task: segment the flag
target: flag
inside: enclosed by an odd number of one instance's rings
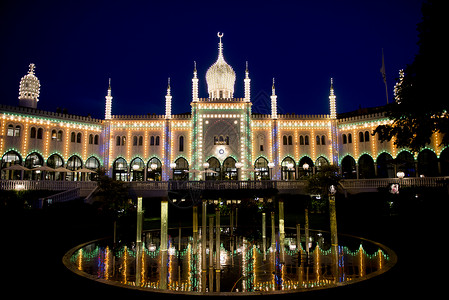
[[[387,104],[389,103],[388,96],[388,92],[386,76],[385,67],[384,58],[383,47],[382,49],[382,65],[380,69],[381,75],[382,73],[383,80],[385,85],[386,95]]]
[[[382,65],[380,71],[382,75],[385,85],[386,83],[386,77],[385,68],[384,57],[383,48],[382,50]]]

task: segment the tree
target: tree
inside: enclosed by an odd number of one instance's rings
[[[428,1],[422,5],[422,22],[418,24],[419,51],[412,63],[406,67],[395,89],[395,102],[387,106],[387,115],[393,123],[378,126],[374,132],[379,134],[380,141],[389,141],[393,138],[396,147],[407,147],[416,152],[431,142],[431,138],[434,133],[441,133],[440,147],[449,145],[449,102],[447,98],[449,94],[446,87],[447,77],[442,75],[449,67],[446,42],[443,37],[448,36],[449,23],[444,15],[446,5],[440,1]]]
[[[307,190],[308,194],[313,195],[320,195],[320,197],[312,199],[312,207],[316,208],[320,210],[325,207],[328,199],[329,188],[332,184],[337,187],[341,178],[339,174],[339,167],[334,165],[327,165],[321,167],[320,171],[313,175],[307,178],[308,183]]]

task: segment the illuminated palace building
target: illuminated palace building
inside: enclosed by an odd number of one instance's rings
[[[435,133],[429,145],[416,155],[406,149],[396,149],[392,142],[381,142],[372,133],[377,126],[389,122],[382,109],[374,109],[337,115],[334,88],[331,79],[329,97],[330,113],[323,115],[278,114],[275,85],[273,80],[271,99],[271,114],[260,114],[251,112],[250,74],[247,66],[244,76],[244,95],[240,98],[235,98],[234,91],[236,75],[233,69],[224,59],[222,37],[219,33],[218,58],[206,72],[208,98],[200,98],[196,65],[193,71],[191,112],[184,114],[172,114],[172,103],[177,99],[172,99],[169,81],[165,101],[165,115],[154,114],[126,116],[112,114],[112,93],[110,84],[106,94],[105,116],[103,120],[57,112],[42,111],[37,108],[40,87],[40,83],[35,74],[35,65],[31,64],[28,73],[20,81],[19,106],[0,105],[0,129],[1,179],[90,180],[92,176],[88,171],[103,167],[109,176],[123,181],[218,180],[294,180],[319,171],[322,166],[330,164],[338,165],[344,178],[379,178],[394,177],[401,170],[406,177],[448,175],[448,150],[439,146],[441,137]]]

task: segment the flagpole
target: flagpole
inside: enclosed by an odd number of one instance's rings
[[[385,68],[384,57],[383,47],[382,49],[382,65],[380,71],[382,75],[384,83],[385,83],[386,95],[387,104],[389,104],[388,93],[387,84]]]

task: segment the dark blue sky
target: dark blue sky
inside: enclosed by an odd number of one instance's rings
[[[163,114],[167,80],[171,76],[174,113],[190,112],[193,61],[197,61],[198,76],[200,80],[200,97],[207,97],[205,74],[209,66],[215,62],[217,56],[218,32],[223,32],[224,58],[236,71],[235,97],[243,97],[243,85],[245,61],[249,61],[254,112],[267,112],[263,94],[271,94],[271,78],[275,77],[280,113],[315,114],[329,114],[328,98],[330,78],[334,78],[338,112],[347,112],[362,107],[380,106],[386,103],[385,88],[380,72],[382,52],[384,48],[389,97],[393,100],[393,88],[400,69],[411,63],[418,49],[416,25],[421,21],[421,1],[406,0],[342,1],[167,1],[28,1],[15,0],[0,2],[0,104],[17,105],[20,78],[27,73],[29,63],[36,63],[36,74],[42,83],[38,108],[55,112],[56,107],[67,108],[70,113],[103,118],[108,79],[112,77],[113,114]]]

